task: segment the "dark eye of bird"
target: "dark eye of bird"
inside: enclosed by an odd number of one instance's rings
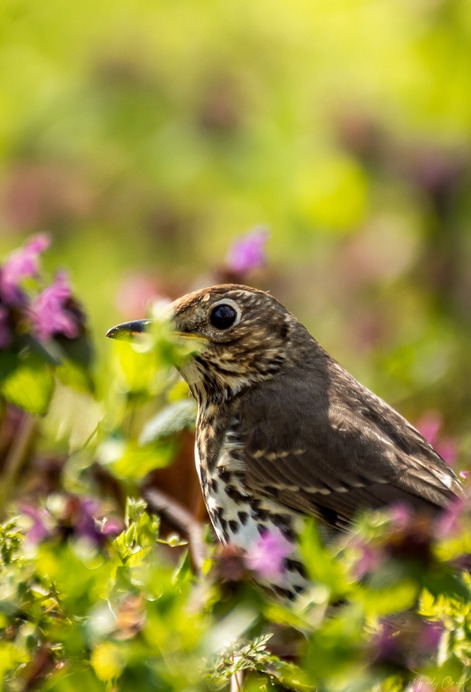
[[[233,325],[235,321],[237,316],[237,312],[231,305],[225,304],[220,304],[215,307],[211,312],[210,317],[210,321],[213,326],[218,329],[222,330],[227,329]]]

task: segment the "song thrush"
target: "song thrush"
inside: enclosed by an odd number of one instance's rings
[[[219,540],[249,551],[266,531],[275,531],[294,544],[301,516],[311,514],[338,530],[347,527],[359,509],[382,508],[393,503],[404,503],[416,512],[436,513],[463,493],[455,473],[424,438],[400,414],[364,386],[338,364],[283,305],[267,292],[232,284],[215,286],[191,293],[172,303],[171,314],[175,330],[182,336],[203,340],[204,349],[186,362],[180,370],[198,404],[196,444],[196,466],[209,515]],[[291,598],[306,584],[303,569],[294,554],[286,560],[286,570],[273,585],[277,591]],[[107,336],[145,330],[148,321],[144,320],[113,327]]]

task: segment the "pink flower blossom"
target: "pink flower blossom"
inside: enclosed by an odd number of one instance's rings
[[[72,298],[70,286],[67,277],[64,273],[57,273],[55,282],[36,297],[31,308],[32,320],[39,339],[45,340],[59,334],[71,338],[76,338],[79,334],[79,318],[76,312],[72,311],[68,305]]]
[[[283,574],[285,563],[285,558],[293,552],[293,545],[276,530],[268,530],[260,536],[256,542],[247,552],[245,556],[245,561],[248,568],[258,573],[259,576],[266,579],[275,579]]]
[[[101,522],[100,527],[101,533],[105,536],[113,538],[117,536],[123,531],[124,527],[123,523],[120,518],[115,517],[113,518],[106,518]]]
[[[413,670],[417,667],[419,662],[436,654],[444,631],[442,623],[426,621],[413,612],[403,613],[399,616],[392,614],[380,619],[378,623],[378,629],[372,639],[376,661],[382,663],[391,663],[403,666]],[[429,688],[419,686],[406,689],[424,692]]]
[[[229,251],[227,259],[227,264],[232,271],[239,274],[244,274],[253,269],[259,268],[265,265],[266,261],[266,256],[265,245],[269,236],[268,229],[258,227],[236,240],[232,245]]]
[[[444,538],[457,532],[460,526],[461,518],[464,513],[467,509],[467,504],[465,500],[459,498],[450,503],[442,513],[438,517],[436,525],[436,534],[438,538]]]
[[[441,622],[433,621],[424,621],[420,641],[424,651],[429,654],[432,654],[437,651],[444,633],[445,629]]]
[[[407,504],[400,502],[396,502],[391,505],[389,509],[389,513],[394,530],[404,530],[410,523],[413,516],[411,509]]]
[[[85,538],[96,545],[100,545],[118,535],[123,529],[123,522],[117,517],[104,517],[98,520],[97,515],[101,514],[101,506],[94,498],[82,498],[72,495],[60,495],[61,505],[59,510],[55,512],[42,507],[26,503],[21,506],[23,514],[29,517],[30,525],[26,530],[27,539],[29,543],[36,544],[46,539],[62,533],[77,538]]]
[[[26,530],[26,534],[28,542],[34,544],[39,543],[46,538],[52,535],[53,526],[52,525],[52,521],[49,513],[46,509],[28,504],[24,503],[21,507],[22,512],[31,519],[31,526]]]
[[[367,573],[371,573],[378,569],[384,560],[384,556],[381,551],[381,550],[371,545],[360,539],[353,541],[353,546],[358,552],[358,556],[353,566],[353,575],[355,579],[362,579]]]
[[[123,526],[122,522],[116,518],[108,518],[97,519],[101,512],[101,507],[99,502],[93,498],[82,497],[72,495],[64,497],[66,500],[61,518],[63,525],[72,527],[74,536],[87,539],[92,543],[99,545],[121,533]]]
[[[407,688],[407,692],[434,692],[435,688],[424,679],[422,678],[416,678]]]
[[[37,276],[38,271],[39,257],[42,252],[49,246],[50,242],[49,236],[45,234],[39,234],[31,239],[24,247],[12,252],[0,269],[0,294],[3,300],[7,305],[16,306],[22,306],[25,302],[25,296],[19,285],[23,279]]]
[[[160,295],[158,284],[153,277],[141,274],[133,274],[124,279],[118,290],[115,303],[122,314],[126,316],[134,316],[137,314],[144,314],[148,309],[151,303],[155,301]]]

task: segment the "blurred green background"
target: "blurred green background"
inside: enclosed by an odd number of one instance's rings
[[[217,278],[235,237],[260,224],[270,228],[267,269],[246,280],[271,290],[306,323],[320,342],[354,374],[416,421],[422,411],[440,410],[450,431],[464,437],[471,408],[471,280],[470,265],[471,5],[467,0],[252,0],[83,0],[78,4],[57,0],[4,0],[0,6],[0,251],[7,252],[35,232],[48,230],[55,241],[45,260],[49,268],[68,267],[76,293],[85,303],[100,356],[104,361],[110,345],[102,336],[115,321],[144,315],[146,299],[156,293],[173,297]]]
[[[131,501],[124,510],[127,495],[149,498],[155,489],[187,508],[196,527],[205,519],[193,458],[192,417],[185,391],[169,374],[168,342],[144,356],[128,344],[106,340],[105,331],[118,322],[143,316],[152,297],[171,297],[230,277],[230,245],[255,227],[269,228],[266,265],[239,278],[273,292],[354,375],[406,415],[459,471],[471,462],[471,88],[471,2],[467,0],[195,0],[1,0],[0,5],[0,259],[35,233],[48,232],[54,242],[41,259],[49,274],[64,266],[88,315],[98,361],[92,374],[74,340],[53,338],[44,345],[65,356],[60,367],[43,360],[5,358],[0,405],[0,492],[10,521],[0,527],[1,611],[0,675],[13,690],[123,689],[207,690],[224,683],[240,656],[234,648],[212,685],[202,679],[201,659],[213,655],[227,638],[258,635],[262,610],[269,631],[284,624],[303,632],[308,654],[297,658],[310,682],[325,689],[403,689],[421,671],[444,689],[450,680],[469,683],[469,581],[457,584],[456,566],[469,567],[469,523],[455,513],[435,543],[412,524],[403,529],[404,557],[383,560],[389,543],[375,544],[367,524],[350,557],[327,553],[312,533],[306,556],[316,583],[321,584],[309,622],[262,601],[250,587],[229,553],[215,559],[213,570],[195,582],[188,558],[174,568],[182,549],[157,543],[157,520],[144,513],[144,502]],[[378,657],[386,615],[408,608],[421,613],[394,668]],[[365,580],[351,586],[352,564],[381,555],[366,568],[379,577],[372,589]],[[260,668],[267,676],[249,678],[247,690],[280,689],[271,680],[276,667],[270,657]],[[415,657],[426,638],[425,626],[436,623],[438,635],[421,669]],[[163,515],[161,541],[176,527],[155,502],[148,509]],[[13,406],[31,398],[39,400],[29,413],[48,412],[41,420]],[[30,286],[33,295],[53,280],[41,274]],[[24,333],[21,310],[13,325]],[[28,333],[12,344],[21,348]]]

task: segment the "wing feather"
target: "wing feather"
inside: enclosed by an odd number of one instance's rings
[[[290,370],[248,393],[238,412],[236,433],[244,449],[246,480],[248,486],[276,498],[279,502],[296,511],[320,516],[331,524],[344,527],[360,508],[378,508],[397,502],[405,502],[420,511],[436,511],[462,495],[461,485],[451,469],[424,438],[405,419],[378,397],[361,385],[335,362],[328,358],[325,366]]]

